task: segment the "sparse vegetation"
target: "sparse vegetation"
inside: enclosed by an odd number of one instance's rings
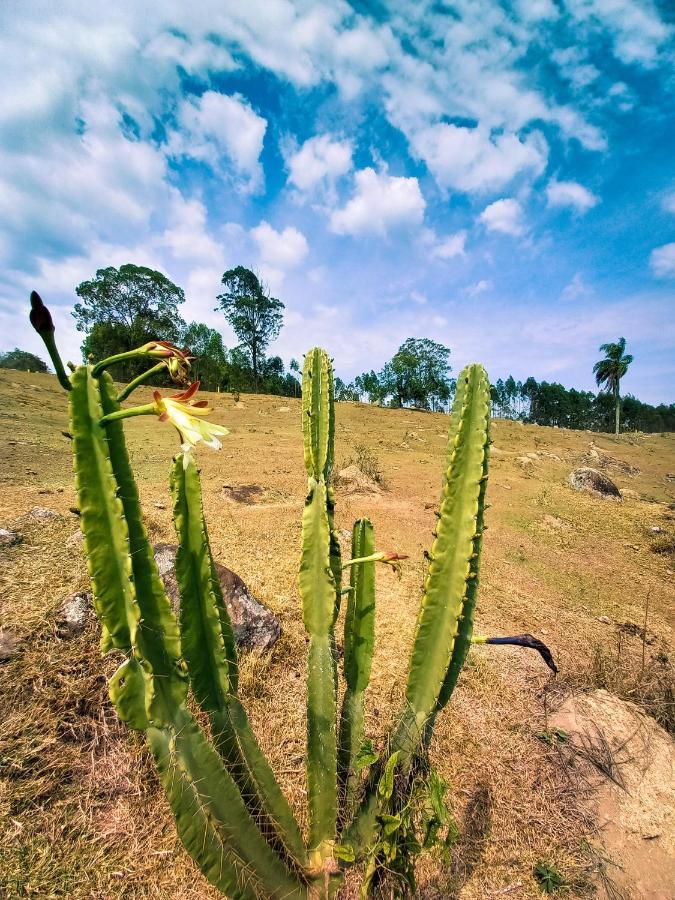
[[[347,457],[342,465],[343,469],[354,464],[363,474],[382,487],[386,487],[386,482],[382,470],[379,458],[373,450],[363,443],[358,443],[354,445],[353,454]]]

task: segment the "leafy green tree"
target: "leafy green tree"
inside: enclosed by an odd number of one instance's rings
[[[293,372],[293,380],[295,383],[293,396],[300,396],[300,386],[301,372],[300,365],[297,359],[292,358],[289,367],[292,374]]]
[[[600,346],[599,350],[605,354],[604,358],[595,363],[593,370],[596,378],[596,382],[599,387],[604,387],[607,392],[613,396],[615,404],[615,434],[619,435],[620,417],[620,380],[626,373],[629,366],[633,360],[633,356],[625,353],[626,341],[624,337],[620,337],[617,343],[607,343]]]
[[[178,309],[185,299],[183,290],[174,284],[163,274],[148,268],[126,263],[118,269],[111,267],[97,270],[95,277],[78,285],[75,291],[82,301],[75,304],[73,314],[78,330],[87,333],[81,348],[85,359],[90,355],[97,359],[131,350],[151,340],[167,340],[178,343],[185,326]],[[116,377],[129,380],[146,368],[144,362],[135,360],[118,365],[115,370]]]
[[[383,387],[377,374],[372,370],[369,372],[363,373],[355,378],[354,385],[360,394],[366,394],[369,403],[378,403],[382,401],[383,397]]]
[[[228,366],[227,350],[224,346],[221,334],[203,323],[192,322],[186,327],[181,340],[194,358],[191,364],[193,379],[200,380],[204,389],[215,390],[221,386],[226,375]]]
[[[449,363],[450,349],[429,339],[408,338],[400,347],[390,362],[386,364],[378,378],[385,396],[392,395],[392,406],[402,406],[408,403],[418,407],[436,409],[439,404],[447,402],[450,395]]]
[[[34,372],[49,372],[48,367],[44,361],[32,353],[15,348],[14,350],[5,352],[0,355],[0,368]]]
[[[222,310],[242,344],[250,354],[254,387],[257,391],[262,359],[267,347],[279,334],[283,321],[284,304],[279,300],[271,296],[256,274],[249,269],[239,266],[224,273],[221,280],[225,290],[217,297],[218,309]]]

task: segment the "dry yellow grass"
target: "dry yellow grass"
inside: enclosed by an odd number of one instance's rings
[[[480,633],[506,634],[530,631],[551,645],[561,671],[555,682],[537,655],[509,648],[477,648],[435,733],[431,759],[446,781],[461,833],[450,866],[426,857],[419,865],[419,897],[476,900],[505,894],[515,900],[540,896],[531,871],[538,859],[557,865],[570,886],[565,896],[580,897],[592,891],[597,863],[592,826],[581,809],[578,785],[571,784],[554,751],[536,736],[546,727],[546,714],[567,690],[597,683],[598,653],[614,660],[621,636],[620,667],[647,665],[661,666],[664,685],[671,676],[672,561],[667,554],[653,552],[648,527],[659,526],[672,535],[674,484],[665,477],[675,470],[675,435],[596,435],[496,421],[477,626]],[[78,640],[59,642],[54,633],[54,614],[64,596],[87,585],[81,551],[67,541],[77,530],[68,441],[60,433],[67,425],[65,397],[52,377],[4,371],[0,376],[3,457],[0,526],[22,530],[24,543],[1,552],[0,627],[12,629],[22,639],[18,655],[0,668],[0,897],[141,898],[215,898],[180,846],[140,739],[118,725],[106,699],[104,675],[113,663],[99,659],[95,623]],[[304,487],[298,400],[246,395],[238,406],[228,395],[213,396],[217,420],[232,429],[221,453],[200,452],[206,511],[215,557],[239,573],[254,593],[280,616],[284,634],[269,658],[243,660],[242,689],[255,729],[300,817],[304,808],[304,637],[295,585]],[[388,489],[380,495],[338,497],[337,522],[347,535],[354,518],[367,513],[375,525],[378,546],[410,555],[400,582],[390,572],[378,572],[377,646],[368,698],[368,729],[381,739],[399,706],[440,485],[447,421],[443,415],[338,404],[336,433],[338,465],[361,443],[376,453]],[[127,422],[127,432],[153,539],[173,541],[166,473],[177,441],[172,429],[148,418]],[[617,462],[605,470],[629,494],[621,504],[574,492],[565,482],[570,469],[587,462],[591,442]],[[642,625],[648,596],[650,645],[615,627],[627,621]],[[233,502],[223,485],[259,485],[253,504]],[[24,517],[33,506],[48,506],[62,516],[44,522]]]

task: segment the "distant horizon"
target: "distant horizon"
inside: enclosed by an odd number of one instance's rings
[[[114,7],[28,0],[0,8],[0,68],[6,101],[0,113],[0,352],[18,348],[42,355],[39,339],[27,325],[29,292],[37,289],[53,311],[63,358],[81,358],[72,312],[76,285],[102,268],[130,263],[156,268],[186,290],[182,318],[218,328],[228,349],[238,342],[221,314],[214,311],[223,271],[239,264],[258,270],[285,305],[285,327],[267,352],[289,361],[313,345],[327,347],[343,380],[382,366],[407,337],[428,337],[451,348],[453,374],[478,359],[492,376],[553,382],[598,393],[592,371],[601,344],[624,337],[634,358],[620,390],[655,406],[675,399],[675,57],[675,26],[663,3],[648,0],[514,0],[506,9],[491,0],[457,0],[448,11],[433,3],[279,0],[243,6],[209,0],[197,6],[123,0]]]

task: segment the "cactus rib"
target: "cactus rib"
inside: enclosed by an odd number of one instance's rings
[[[350,566],[350,583],[344,629],[344,673],[347,686],[343,700],[341,716],[338,764],[339,779],[345,795],[343,819],[349,814],[355,799],[359,782],[359,776],[355,766],[356,757],[364,741],[364,694],[369,682],[374,644],[375,576],[375,562],[366,562]],[[356,520],[353,528],[351,553],[353,559],[373,555],[375,547],[373,526],[367,518]]]

